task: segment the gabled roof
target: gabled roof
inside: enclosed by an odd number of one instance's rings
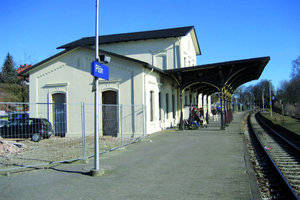
[[[65,50],[54,55],[40,62],[21,71],[19,73],[20,76],[28,76],[30,71],[37,68],[42,65],[55,59],[75,49],[80,48],[88,49],[94,51],[95,51],[95,49],[91,47],[78,45],[79,46],[74,46],[71,48],[65,49]],[[121,55],[111,52],[99,49],[99,53],[100,55],[103,54],[117,57],[122,59],[140,64],[146,67],[146,68],[153,69],[153,70],[163,74],[165,74],[164,71],[151,65],[147,63],[136,59]]]
[[[187,27],[182,27],[166,29],[147,31],[137,32],[118,34],[99,36],[99,44],[105,44],[123,42],[136,41],[140,40],[157,39],[166,38],[177,37],[186,36],[189,32],[194,31],[194,26],[185,26]],[[90,46],[95,44],[95,38],[94,36],[92,37],[85,37],[67,44],[61,46],[56,49],[66,49],[71,48],[75,46]],[[201,54],[197,38],[195,33],[195,39],[198,46],[197,48],[198,54]]]

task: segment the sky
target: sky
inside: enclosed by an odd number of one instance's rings
[[[189,26],[194,25],[202,54],[197,57],[197,65],[260,57],[269,56],[271,59],[258,81],[250,82],[246,86],[257,84],[261,80],[272,80],[273,85],[278,88],[281,82],[290,79],[292,66],[291,62],[300,56],[300,0],[176,0],[99,0],[99,35],[115,34],[142,31]],[[81,38],[95,35],[95,10],[96,0],[0,0],[0,66],[2,66],[8,53],[12,55],[16,65],[27,64],[34,64],[62,51],[55,49],[59,46]]]

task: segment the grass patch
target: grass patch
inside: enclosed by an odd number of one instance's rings
[[[279,114],[274,112],[272,113],[272,117],[271,119],[270,112],[266,111],[260,113],[266,118],[270,120],[275,124],[279,125],[293,132],[300,134],[300,120],[298,119],[292,118],[287,116],[281,117],[283,116]]]

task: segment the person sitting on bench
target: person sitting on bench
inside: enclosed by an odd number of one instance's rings
[[[198,120],[198,116],[196,114],[196,108],[192,108],[191,112],[190,113],[188,121],[192,124],[196,125],[196,127],[199,127],[200,126],[197,121]]]

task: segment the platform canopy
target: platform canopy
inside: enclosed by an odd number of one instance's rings
[[[237,88],[245,83],[255,80],[259,79],[265,67],[269,61],[271,57],[260,57],[256,58],[240,60],[225,62],[209,64],[170,70],[164,70],[165,73],[174,78],[177,83],[180,90],[181,102],[180,122],[179,127],[180,130],[183,130],[183,102],[182,95],[184,91],[188,89],[192,93],[207,95],[210,95],[219,91],[219,95],[221,104],[221,129],[225,130],[225,124],[229,124],[232,119],[232,110],[230,107],[230,103],[232,95]]]
[[[208,95],[210,95],[216,92],[222,92],[226,91],[233,94],[236,89],[243,84],[253,80],[257,80],[260,76],[271,57],[260,57],[256,58],[240,60],[225,62],[209,64],[195,66],[169,70],[164,70],[164,72],[175,79],[181,91],[188,89],[193,93],[202,93]]]

